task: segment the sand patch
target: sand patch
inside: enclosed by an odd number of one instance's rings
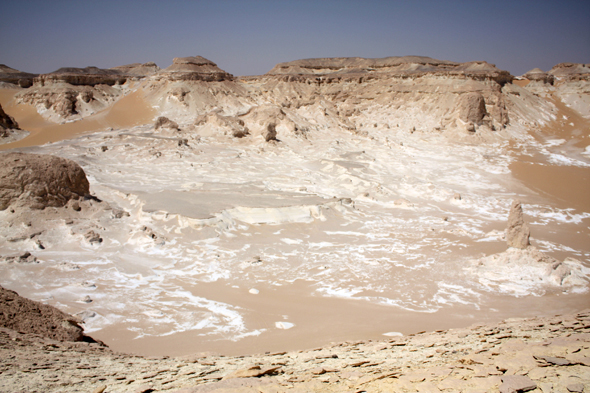
[[[152,122],[156,111],[144,101],[143,93],[139,91],[132,92],[118,100],[113,106],[106,110],[79,121],[60,124],[51,123],[44,119],[33,106],[25,104],[16,105],[11,99],[17,91],[6,91],[0,90],[5,96],[1,99],[9,100],[5,110],[16,120],[21,128],[30,132],[29,136],[16,142],[10,143],[0,146],[1,150],[8,149],[42,145],[48,143],[69,139],[87,133],[109,128],[125,128]]]

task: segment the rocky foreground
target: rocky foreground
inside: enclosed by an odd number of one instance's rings
[[[38,335],[0,328],[0,392],[151,392],[166,391],[191,392],[425,392],[590,392],[590,309],[578,314],[548,318],[510,319],[494,326],[477,325],[467,328],[425,333],[379,341],[346,342],[308,350],[236,357],[201,355],[179,358],[150,358],[116,353],[96,343],[55,341]]]

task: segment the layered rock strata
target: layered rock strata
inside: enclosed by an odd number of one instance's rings
[[[0,327],[0,391],[29,391],[62,392],[86,391],[103,392],[148,392],[175,391],[179,393],[216,392],[258,392],[263,391],[300,392],[362,392],[409,392],[424,391],[439,392],[484,391],[517,392],[535,389],[544,392],[556,391],[583,392],[590,388],[590,311],[576,314],[545,318],[512,319],[493,325],[475,325],[469,328],[447,330],[377,341],[350,341],[308,350],[233,357],[202,354],[180,358],[150,358],[116,353],[97,344],[61,342]]]
[[[0,82],[1,82],[18,86],[18,87],[27,88],[33,85],[34,79],[39,75],[20,71],[7,66],[3,64],[0,64]]]

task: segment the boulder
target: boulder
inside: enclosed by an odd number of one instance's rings
[[[506,239],[509,247],[524,249],[530,245],[529,239],[530,235],[530,229],[524,220],[522,207],[520,201],[515,200],[512,205],[509,215],[506,233]]]
[[[471,123],[479,125],[482,124],[484,118],[487,113],[484,98],[481,93],[473,92],[463,94],[459,97],[459,101],[458,105],[459,115],[460,119],[467,123]]]
[[[89,183],[83,170],[78,164],[71,160],[55,156],[24,153],[8,153],[0,155],[0,210],[4,210],[14,204],[42,210],[46,207],[63,207],[70,199],[76,199],[89,195]]]
[[[51,306],[42,304],[22,297],[15,292],[4,288],[0,286],[0,327],[2,327],[26,333],[38,334],[47,338],[62,341],[82,341],[85,339],[83,333],[83,328],[79,326],[80,320],[57,309]]]

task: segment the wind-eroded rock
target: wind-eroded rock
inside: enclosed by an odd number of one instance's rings
[[[534,68],[523,75],[523,77],[529,80],[530,81],[537,81],[548,84],[553,85],[554,81],[554,76],[545,72],[538,68]]]
[[[523,213],[521,203],[515,200],[512,205],[509,215],[506,236],[508,246],[521,249],[527,248],[530,244],[529,240],[530,234],[530,230],[523,217]]]
[[[470,122],[477,125],[481,124],[487,112],[484,98],[481,93],[473,92],[461,95],[459,101],[459,116],[463,121]]]
[[[42,209],[46,207],[62,207],[71,199],[77,199],[89,194],[89,183],[83,170],[77,163],[68,159],[53,156],[22,153],[8,153],[0,155],[0,210],[4,210],[12,204],[38,209]]]
[[[79,326],[79,320],[51,306],[42,304],[22,297],[15,292],[4,288],[0,286],[0,327],[8,328],[22,332],[39,334],[45,337],[61,341],[81,341],[84,339],[83,328]]]
[[[159,116],[161,117],[158,117],[154,125],[155,130],[162,128],[178,131],[180,130],[178,124],[164,116]]]

